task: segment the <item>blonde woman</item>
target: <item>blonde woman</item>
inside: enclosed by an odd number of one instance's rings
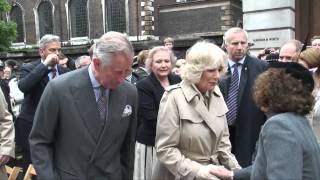
[[[198,42],[191,48],[186,57],[186,63],[182,69],[181,77],[183,81],[178,85],[172,86],[166,89],[161,101],[158,116],[155,146],[158,159],[153,172],[152,179],[159,180],[192,179],[209,179],[214,180],[218,178],[209,172],[218,166],[223,166],[231,170],[241,168],[231,151],[231,144],[229,138],[229,132],[225,114],[228,110],[222,95],[217,85],[220,74],[224,72],[226,63],[226,55],[220,48],[213,44],[208,42]]]

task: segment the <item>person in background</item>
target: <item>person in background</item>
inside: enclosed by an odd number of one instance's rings
[[[173,50],[174,42],[173,38],[169,37],[166,37],[163,41],[165,47],[169,49],[169,50]]]
[[[182,69],[181,75],[182,79],[182,83],[167,88],[161,100],[158,116],[155,145],[156,153],[158,158],[153,172],[152,179],[157,180],[192,179],[204,179],[217,180],[218,178],[210,173],[210,170],[223,166],[231,170],[241,168],[231,151],[231,146],[226,118],[227,107],[217,84],[221,74],[225,71],[225,66],[227,58],[225,53],[217,46],[205,41],[201,41],[192,46],[186,56],[186,63]]]
[[[296,40],[290,40],[282,45],[280,49],[279,56],[279,61],[282,62],[292,62],[293,59],[292,58],[300,53],[302,49],[302,43],[300,41]]]
[[[78,69],[86,66],[90,64],[91,63],[91,59],[90,56],[86,55],[85,55],[78,57],[75,61],[75,65],[76,69]]]
[[[1,89],[4,95],[6,102],[7,102],[8,110],[12,115],[13,116],[13,120],[15,120],[15,118],[14,114],[12,110],[12,107],[10,95],[10,91],[9,82],[11,78],[11,74],[12,70],[4,63],[0,60],[0,83]]]
[[[311,46],[312,48],[316,48],[320,49],[320,36],[313,36],[311,40]]]
[[[174,57],[171,50],[168,49],[163,46],[153,47],[149,52],[146,62],[146,67],[150,74],[145,78],[138,82],[136,86],[137,86],[139,98],[138,121],[139,121],[136,140],[135,163],[134,179],[139,180],[150,180],[153,166],[156,159],[155,151],[154,147],[155,143],[156,129],[157,119],[160,101],[163,94],[166,88],[171,85],[179,83],[182,80],[178,76],[171,74],[172,67],[174,63]]]
[[[308,117],[311,122],[312,127],[319,143],[320,143],[320,49],[316,48],[308,48],[299,55],[293,58],[295,62],[297,62],[301,64],[305,67],[309,69],[313,74],[313,76],[315,83],[315,87],[312,94],[315,98],[315,103],[313,109],[313,110]]]
[[[60,53],[59,56],[59,65],[60,65],[65,68],[68,68],[70,70],[74,70],[76,69],[75,64],[75,63],[72,59],[67,57],[67,56],[62,53]]]
[[[142,52],[141,50],[137,56],[137,66],[134,70],[134,71],[140,78],[141,80],[144,77],[148,76],[149,74],[148,70],[145,67],[145,63],[148,56],[149,50],[142,50]]]
[[[24,100],[21,107],[21,111],[15,123],[16,133],[16,139],[17,145],[21,147],[24,163],[23,161],[22,165],[25,172],[27,168],[31,162],[30,153],[30,149],[28,139],[33,124],[35,112],[41,96],[48,82],[59,76],[64,73],[68,72],[69,70],[59,65],[59,55],[61,51],[60,37],[55,35],[47,34],[42,37],[39,44],[39,51],[40,59],[29,63],[24,64],[21,68],[21,77],[18,82],[18,86],[20,90],[24,93]]]
[[[262,50],[258,53],[257,58],[262,60],[266,60],[266,57],[271,54],[276,52],[276,49],[272,48],[266,48]]]
[[[178,75],[179,77],[180,75],[182,67],[185,65],[186,62],[185,59],[178,59],[175,64],[174,69],[172,70],[174,74]]]
[[[59,179],[81,179],[85,180],[102,179],[119,180],[123,179],[128,180],[133,179],[134,153],[135,140],[137,121],[137,92],[136,87],[124,80],[130,72],[132,64],[133,54],[133,48],[130,42],[125,35],[117,32],[109,31],[100,38],[96,43],[93,53],[92,63],[87,67],[68,73],[50,82],[47,86],[42,96],[34,118],[34,124],[29,138],[32,160],[34,166],[37,173],[37,178],[42,180]]]
[[[5,166],[8,162],[10,159],[15,157],[15,141],[14,143],[15,135],[14,126],[12,116],[9,112],[7,108],[8,107],[5,99],[1,89],[0,90],[0,180],[4,180],[8,178]]]
[[[265,114],[257,107],[252,98],[252,87],[257,76],[268,68],[268,63],[248,55],[247,56],[248,46],[248,36],[246,31],[237,27],[229,29],[224,35],[225,45],[228,55],[228,70],[226,74],[222,76],[219,82],[219,86],[223,95],[229,110],[227,114],[227,118],[230,136],[230,140],[232,145],[232,150],[241,166],[249,166],[252,162],[252,156],[254,152],[257,139],[258,139],[260,130],[266,119]]]

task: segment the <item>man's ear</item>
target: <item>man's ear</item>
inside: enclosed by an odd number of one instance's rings
[[[44,55],[43,51],[45,51],[41,48],[40,47],[38,51],[40,56],[42,59]]]
[[[95,69],[99,69],[101,65],[101,62],[98,58],[94,57],[93,56],[92,61],[93,65]]]

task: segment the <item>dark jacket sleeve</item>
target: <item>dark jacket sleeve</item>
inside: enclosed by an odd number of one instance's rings
[[[18,83],[18,86],[20,90],[24,93],[29,93],[33,91],[39,84],[45,76],[47,76],[49,71],[47,67],[42,63],[40,62],[35,62],[37,63],[32,63],[22,66],[21,71],[21,78]]]

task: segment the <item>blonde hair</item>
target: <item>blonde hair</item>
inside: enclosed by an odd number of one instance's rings
[[[308,68],[313,68],[320,67],[320,49],[313,48],[309,48],[304,51],[299,54],[301,55],[297,55],[294,57],[293,58],[295,62],[302,61],[304,61],[308,66]]]
[[[149,49],[148,58],[146,60],[145,65],[146,69],[150,72],[151,72],[152,64],[154,59],[153,58],[153,57],[156,53],[161,51],[168,52],[170,56],[170,60],[172,65],[173,66],[175,62],[175,58],[172,51],[167,48],[163,46],[155,46],[157,47],[153,47],[150,51]]]
[[[210,69],[218,68],[221,69],[221,73],[226,72],[227,57],[224,51],[214,44],[206,41],[200,41],[195,44],[189,49],[187,54],[186,57],[186,64],[182,67],[181,72],[181,78],[192,83],[198,83],[200,80],[203,71]]]

